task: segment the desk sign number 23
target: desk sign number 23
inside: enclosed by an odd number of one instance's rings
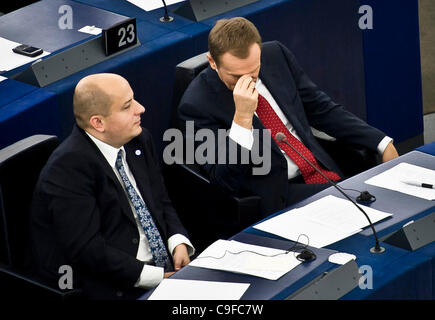
[[[103,39],[105,51],[106,56],[108,56],[130,47],[135,45],[137,43],[136,18],[131,18],[124,21],[110,27],[110,28],[103,30]]]

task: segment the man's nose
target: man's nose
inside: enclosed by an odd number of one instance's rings
[[[143,107],[140,103],[136,102],[137,104],[136,112],[139,114],[141,114],[145,112],[145,107]]]

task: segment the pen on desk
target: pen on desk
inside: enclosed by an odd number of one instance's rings
[[[433,184],[429,184],[416,181],[410,180],[402,180],[403,183],[410,185],[426,188],[433,189],[435,189],[435,186]]]

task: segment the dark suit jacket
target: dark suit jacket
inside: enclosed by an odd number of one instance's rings
[[[261,58],[261,67],[259,76],[297,132],[302,141],[312,152],[318,161],[323,167],[341,174],[340,170],[336,164],[319,144],[313,135],[310,126],[322,131],[336,138],[367,147],[375,151],[378,144],[386,136],[382,132],[370,126],[346,110],[340,105],[334,102],[312,82],[297,63],[293,54],[278,41],[263,43]],[[202,167],[212,182],[234,195],[258,195],[262,197],[261,213],[265,216],[292,204],[288,201],[292,192],[302,192],[302,188],[296,188],[288,183],[287,163],[277,144],[272,140],[271,163],[271,169],[268,175],[256,176],[252,175],[252,163],[247,165],[235,164],[206,164]],[[217,130],[231,128],[235,107],[232,93],[219,78],[216,72],[209,67],[196,77],[189,86],[181,100],[179,107],[179,114],[183,127],[188,120],[194,120],[195,130],[206,128],[213,129],[217,138]],[[254,129],[265,129],[260,120],[254,115],[253,124]],[[263,142],[260,134],[259,142],[261,151]],[[230,138],[225,141],[228,146]],[[188,135],[185,139],[193,139]],[[217,157],[222,153],[216,152]]]
[[[70,265],[73,269],[74,285],[82,288],[85,294],[91,298],[132,298],[145,291],[133,288],[140,275],[144,263],[136,259],[139,236],[136,222],[124,190],[104,156],[83,130],[75,126],[71,134],[53,153],[42,171],[36,187],[31,216],[31,230],[33,250],[39,275],[56,285],[60,275],[57,271],[61,265]],[[147,130],[143,129],[142,133],[125,145],[127,161],[143,197],[165,242],[171,236],[178,233],[187,235],[168,197],[162,178],[151,136]],[[140,156],[136,154],[135,150],[141,150]]]

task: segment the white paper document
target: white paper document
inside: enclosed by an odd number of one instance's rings
[[[195,280],[173,279],[164,279],[150,296],[147,300],[239,300],[246,291],[250,285],[249,283],[235,283],[227,282],[205,281]]]
[[[162,0],[126,0],[129,2],[146,11],[149,11],[157,9],[163,7],[163,3]],[[166,0],[165,2],[167,6],[180,2],[185,0]]]
[[[400,163],[394,167],[379,174],[364,182],[368,184],[396,191],[429,200],[435,199],[435,189],[424,188],[419,186],[410,185],[402,181],[407,181],[412,180],[424,183],[435,185],[435,170],[428,169],[407,163]]]
[[[23,65],[41,58],[51,53],[45,51],[41,54],[36,57],[29,57],[13,52],[12,49],[20,45],[19,43],[0,37],[0,71],[8,71]]]
[[[319,248],[326,246],[350,236],[361,231],[365,227],[370,225],[365,215],[348,200],[329,195],[300,208],[293,209],[274,217],[254,226],[254,228],[283,237],[289,240],[303,242],[303,244]],[[360,205],[369,217],[373,224],[392,215],[364,206]],[[308,243],[305,242],[308,237]]]
[[[286,251],[278,249],[247,244],[236,241],[217,240],[200,254],[200,255],[188,265],[192,266],[220,270],[251,275],[275,281],[301,263],[296,257],[297,253],[291,252],[286,253]]]

